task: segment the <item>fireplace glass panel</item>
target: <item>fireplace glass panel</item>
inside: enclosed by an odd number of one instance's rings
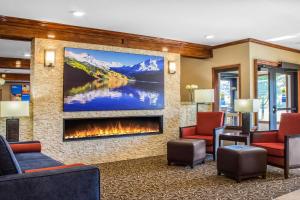
[[[76,119],[64,119],[64,140],[83,139],[103,137],[123,136],[136,135],[157,134],[162,133],[162,116],[154,116],[148,117],[129,117],[107,118],[98,118]]]

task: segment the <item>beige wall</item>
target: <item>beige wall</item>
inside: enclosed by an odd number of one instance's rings
[[[212,88],[212,67],[224,66],[234,64],[241,64],[241,77],[242,81],[241,86],[241,98],[254,98],[254,59],[259,59],[269,61],[274,61],[278,62],[283,61],[293,63],[300,64],[300,54],[293,52],[279,49],[255,43],[250,42],[226,47],[213,50],[213,58],[204,60],[198,59],[187,58],[183,57],[181,60],[182,69],[181,78],[181,101],[188,101],[189,99],[188,93],[185,89],[185,85],[190,83],[196,84],[201,88]]]
[[[250,85],[249,68],[250,64],[249,57],[249,43],[244,43],[236,45],[217,49],[213,50],[213,58],[209,59],[199,59],[187,58],[183,57],[181,60],[182,71],[181,76],[181,101],[189,101],[189,96],[187,90],[185,89],[185,85],[190,84],[197,84],[201,88],[212,88],[212,67],[219,67],[229,65],[240,64],[242,77],[241,78],[242,81],[241,86],[241,98],[247,98],[250,96],[250,92],[249,83]]]
[[[133,159],[143,157],[161,155],[166,153],[166,142],[171,139],[178,137],[180,97],[180,54],[175,54],[142,50],[130,49],[107,46],[43,39],[35,39],[33,43],[34,50],[33,55],[31,81],[31,86],[33,106],[33,139],[42,141],[43,147],[43,151],[54,158],[66,163],[82,162],[87,163],[94,163],[111,162],[120,160]],[[63,112],[63,59],[64,47],[71,47],[103,50],[144,54],[164,56],[165,60],[165,109],[158,110],[115,111],[93,112]],[[164,125],[163,134],[147,136],[142,136],[124,137],[100,139],[63,142],[63,118],[76,118],[126,116],[140,116],[143,115],[164,115]],[[56,49],[56,62],[55,67],[51,68],[44,67],[43,55],[45,49]],[[167,66],[168,60],[175,60],[177,63],[177,73],[170,75],[167,71]]]
[[[250,83],[251,89],[251,96],[253,99],[254,95],[254,60],[257,59],[269,61],[280,62],[282,61],[291,63],[300,64],[300,53],[297,53],[289,51],[279,49],[255,43],[250,42],[250,69],[251,85]]]

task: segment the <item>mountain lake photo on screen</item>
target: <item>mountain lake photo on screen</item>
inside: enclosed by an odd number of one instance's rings
[[[63,107],[65,112],[84,111],[127,110],[151,110],[164,108],[164,58],[160,56],[156,56],[137,54],[115,52],[98,50],[93,50],[73,48],[65,48],[64,71],[64,103]]]

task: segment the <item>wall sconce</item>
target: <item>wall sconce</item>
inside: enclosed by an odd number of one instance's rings
[[[44,63],[45,67],[54,67],[55,63],[55,50],[45,50],[44,59]]]
[[[175,74],[176,72],[176,62],[174,61],[169,61],[169,73],[171,74]]]

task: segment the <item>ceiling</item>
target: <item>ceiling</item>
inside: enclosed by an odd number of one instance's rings
[[[274,38],[287,36],[288,39],[272,42],[278,44],[294,48],[300,49],[300,17],[299,12],[300,4],[299,0],[203,0],[186,0],[182,1],[174,0],[92,0],[85,1],[81,0],[53,0],[49,1],[33,0],[1,0],[0,15],[48,21],[66,24],[139,34],[178,40],[209,45],[215,45],[247,38],[253,38],[265,41]],[[82,11],[87,14],[82,17],[74,17],[71,11]],[[214,35],[214,39],[206,39],[205,35]]]
[[[13,58],[25,58],[29,59],[30,58],[23,56],[26,54],[30,54],[31,50],[31,42],[25,41],[27,42],[23,41],[8,40],[0,39],[0,57]]]

